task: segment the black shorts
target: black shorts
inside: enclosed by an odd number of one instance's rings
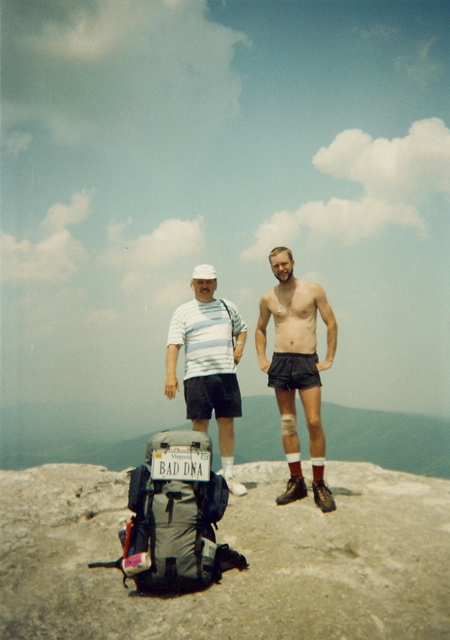
[[[214,409],[216,418],[236,418],[242,416],[241,396],[236,374],[217,374],[190,378],[184,381],[184,392],[187,410],[187,419],[194,420],[199,420],[210,419]]]
[[[277,389],[285,390],[298,389],[306,389],[322,385],[319,373],[316,365],[318,361],[317,353],[311,354],[285,353],[275,352],[268,373],[268,386]]]

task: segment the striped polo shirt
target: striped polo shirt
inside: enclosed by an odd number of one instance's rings
[[[203,303],[195,299],[178,307],[174,313],[169,328],[167,344],[184,345],[185,349],[185,360],[184,379],[201,376],[236,372],[236,366],[234,362],[232,337],[247,330],[247,326],[235,305],[227,300],[225,302],[231,314],[231,319],[223,303],[219,300],[215,300],[209,303]]]

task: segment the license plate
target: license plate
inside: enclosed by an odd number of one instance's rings
[[[209,452],[199,452],[194,450],[188,451],[181,448],[160,450],[154,451],[152,455],[152,469],[151,474],[153,479],[158,480],[166,480],[209,481],[210,477],[210,460],[211,456]]]

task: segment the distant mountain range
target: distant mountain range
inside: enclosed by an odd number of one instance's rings
[[[0,455],[0,469],[21,469],[56,462],[88,463],[105,466],[114,472],[143,463],[146,444],[150,434],[163,429],[177,427],[176,415],[180,408],[167,402],[144,411],[139,407],[132,413],[92,404],[50,405],[24,405],[1,408]],[[350,408],[324,402],[322,414],[327,438],[327,459],[370,462],[385,468],[422,475],[450,478],[450,420],[421,415]],[[274,397],[268,395],[243,398],[243,418],[236,421],[236,464],[264,460],[270,461],[283,460],[280,420]],[[308,437],[301,409],[298,405],[300,437],[302,442],[302,459],[309,460]],[[213,420],[210,429],[214,450],[213,469],[220,468],[216,425]],[[184,421],[178,428],[190,428],[190,424]]]

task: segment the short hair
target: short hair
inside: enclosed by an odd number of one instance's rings
[[[271,263],[271,259],[279,254],[283,252],[287,252],[288,256],[291,261],[293,261],[293,256],[292,251],[288,248],[283,246],[280,246],[273,248],[269,255],[269,260]]]

